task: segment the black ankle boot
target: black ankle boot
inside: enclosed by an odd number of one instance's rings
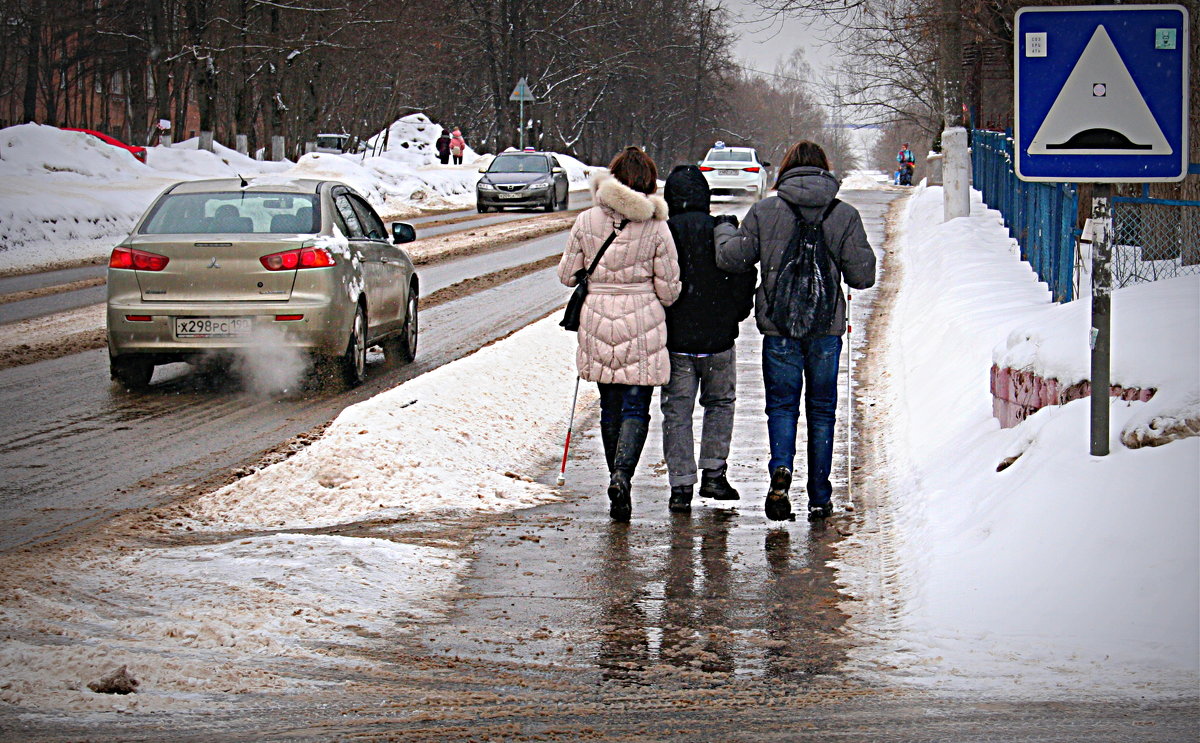
[[[715,500],[725,500],[732,501],[741,499],[738,491],[731,486],[723,472],[715,476],[710,476],[706,473],[703,474],[699,491],[700,498],[711,498]]]
[[[690,507],[693,495],[693,485],[688,485],[676,486],[672,487],[668,507],[670,512],[675,513],[686,513],[690,511]]]
[[[772,472],[770,488],[767,495],[765,506],[765,512],[768,519],[778,521],[788,520],[792,518],[791,504],[788,495],[788,491],[790,487],[792,473],[787,467],[779,466]]]
[[[610,516],[614,521],[623,522],[630,522],[632,506],[630,492],[630,480],[622,471],[615,471],[611,476],[607,492],[610,502]]]

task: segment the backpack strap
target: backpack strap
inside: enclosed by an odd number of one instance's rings
[[[813,223],[808,222],[802,215],[800,211],[800,207],[793,204],[785,200],[781,199],[791,210],[798,221],[805,224],[820,224],[824,222],[838,205],[842,203],[839,198],[833,198],[824,210],[820,218],[817,222]]]

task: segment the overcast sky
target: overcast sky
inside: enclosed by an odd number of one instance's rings
[[[833,50],[823,39],[819,29],[810,20],[800,20],[794,17],[771,20],[764,20],[764,14],[752,0],[726,0],[725,6],[741,20],[732,28],[741,38],[734,46],[735,55],[747,66],[770,73],[780,59],[785,58],[797,47],[804,47],[809,64],[819,76],[832,62]]]

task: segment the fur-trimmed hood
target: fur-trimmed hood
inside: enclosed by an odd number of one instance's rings
[[[641,222],[653,219],[664,222],[668,217],[668,206],[664,199],[657,194],[645,195],[634,190],[623,184],[608,173],[598,173],[592,177],[590,184],[594,202],[598,205],[613,211],[634,222]]]

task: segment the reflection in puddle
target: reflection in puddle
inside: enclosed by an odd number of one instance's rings
[[[674,516],[665,528],[647,530],[638,525],[609,524],[599,565],[604,588],[597,626],[595,662],[605,679],[631,684],[660,684],[669,679],[689,685],[716,685],[741,675],[762,675],[801,679],[832,671],[842,656],[836,635],[845,618],[838,609],[833,570],[824,564],[833,555],[825,532],[793,527],[762,528],[754,522],[740,523],[737,510],[697,509],[691,516]]]

